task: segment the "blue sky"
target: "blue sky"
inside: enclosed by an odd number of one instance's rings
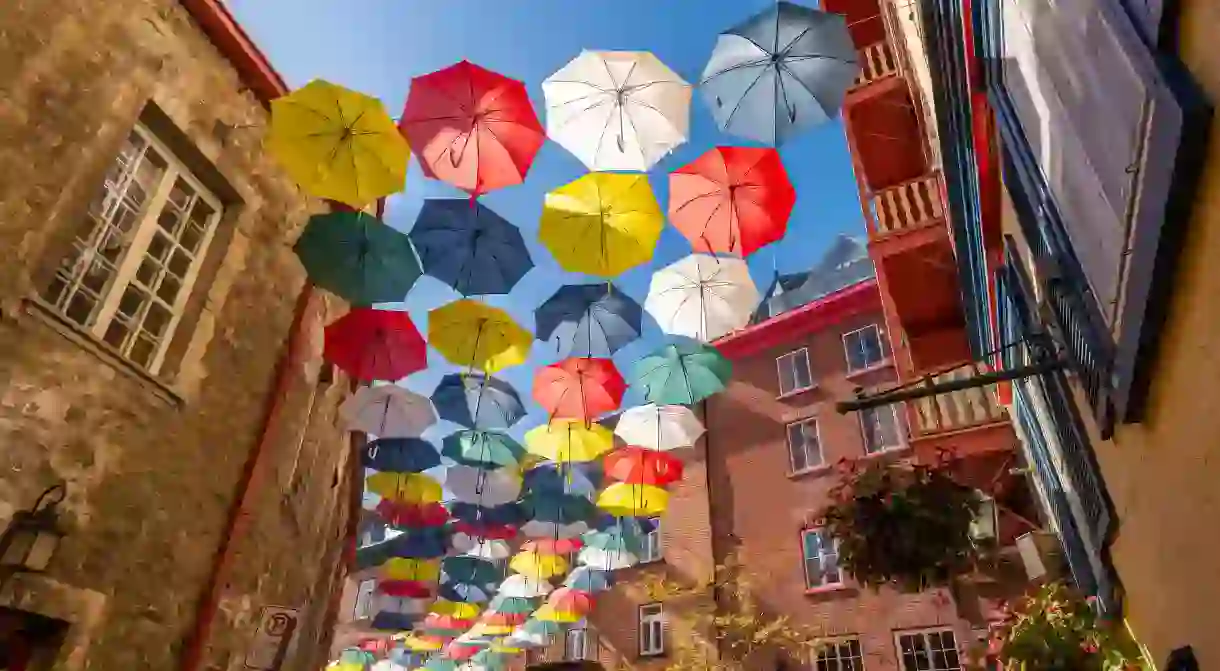
[[[649,50],[687,80],[696,83],[719,33],[772,4],[767,0],[535,0],[524,2],[495,0],[227,0],[227,4],[293,88],[320,77],[380,98],[395,118],[401,113],[411,79],[466,59],[526,83],[540,117],[545,118],[540,82],[583,50]],[[761,291],[770,281],[774,268],[791,273],[811,266],[837,234],[864,235],[863,221],[841,124],[836,122],[813,130],[785,144],[780,151],[799,196],[786,238],[750,256],[751,271]],[[583,165],[558,145],[548,142],[539,154],[524,184],[487,195],[481,201],[521,228],[530,245],[535,267],[508,297],[488,297],[488,302],[508,309],[528,330],[533,330],[532,310],[562,284],[591,280],[563,272],[536,239],[538,221],[545,193],[584,174]],[[649,173],[663,209],[667,201],[666,174],[715,146],[751,144],[719,132],[697,91],[692,102],[691,140]],[[424,198],[462,196],[443,184],[425,179],[413,163],[405,193],[389,200],[386,221],[404,231],[410,228]],[[652,272],[690,253],[690,246],[678,232],[667,225],[653,262],[616,278],[615,283],[642,304]],[[426,332],[428,310],[460,297],[443,284],[425,276],[405,302],[420,329]],[[527,364],[501,372],[528,401],[534,369],[557,359],[553,344],[537,342]],[[633,361],[664,342],[664,335],[649,320],[643,338],[618,353],[614,359],[626,376]],[[409,377],[405,386],[429,394],[441,375],[457,369],[431,351],[429,369]],[[536,405],[536,413],[516,427],[516,434],[546,419]],[[454,427],[438,426],[428,434],[440,436]]]

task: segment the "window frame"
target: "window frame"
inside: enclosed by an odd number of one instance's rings
[[[818,387],[812,373],[812,364],[807,347],[800,347],[775,357],[779,395],[780,398],[795,395]],[[807,386],[795,386],[791,389],[785,390],[783,386],[783,373],[782,362],[793,360],[800,354],[804,354],[805,370],[808,381]],[[797,368],[794,364],[791,369],[793,385],[796,385],[798,376],[796,372]]]
[[[906,432],[898,410],[899,406],[894,404],[864,409],[856,413],[865,455],[869,456],[882,454],[902,450],[907,447]],[[896,443],[892,445],[882,445],[875,449],[871,449],[866,428],[865,419],[866,415],[872,415],[883,409],[888,410],[893,421],[893,425],[896,436]]]
[[[852,375],[870,371],[885,366],[891,358],[885,347],[882,328],[876,323],[872,323],[862,327],[841,333],[847,375]],[[858,368],[852,366],[851,351],[848,344],[848,337],[871,330],[876,334],[880,357],[875,361]]]
[[[846,586],[847,577],[844,570],[838,563],[839,558],[838,541],[825,535],[824,527],[808,527],[801,530],[799,537],[802,571],[806,593],[813,593],[831,590],[840,589]],[[834,555],[838,579],[835,583],[824,581],[817,585],[812,585],[810,581],[809,568],[809,563],[813,558],[808,556],[806,538],[811,534],[816,534],[819,538],[818,544],[819,550],[817,559],[822,569],[822,573],[825,573],[824,563],[826,555]],[[829,553],[821,551],[828,539],[834,546],[834,550]]]
[[[807,473],[823,468],[827,465],[823,451],[820,430],[820,423],[817,417],[808,417],[785,424],[785,442],[787,446],[789,474],[796,475]],[[795,462],[791,431],[793,427],[809,425],[814,425],[814,440],[816,441],[817,463],[813,463],[807,450],[805,450],[806,464],[803,468],[798,469]]]
[[[582,661],[588,659],[588,630],[587,626],[568,628],[564,633],[564,647],[563,652],[565,661]],[[573,641],[579,641],[579,655],[573,655]]]
[[[352,612],[353,618],[359,620],[371,617],[373,608],[377,581],[372,578],[368,578],[359,580]]]
[[[659,602],[652,602],[645,604],[639,604],[637,611],[637,649],[639,657],[657,657],[665,654],[666,650],[665,631],[665,621],[663,604]],[[658,635],[650,639],[655,645],[645,650],[645,628],[655,624],[658,630]],[[654,610],[656,612],[645,612]]]
[[[907,671],[903,656],[902,639],[905,637],[918,636],[924,651],[931,658],[932,649],[929,644],[929,635],[948,633],[952,638],[957,661],[956,668],[938,669],[933,667],[925,671],[965,671],[962,663],[964,655],[960,644],[957,640],[957,632],[952,626],[941,626],[919,629],[898,630],[893,632],[893,639],[899,671]]]
[[[662,561],[664,557],[661,533],[661,516],[655,516],[647,518],[650,524],[654,525],[652,531],[645,535],[647,542],[646,549],[649,549],[649,554],[639,556],[639,564],[655,563]]]
[[[859,636],[854,634],[818,641],[819,645],[811,651],[809,668],[813,671],[820,671],[819,663],[823,661],[836,663],[836,668],[827,669],[830,671],[863,671],[865,657],[862,644]],[[858,656],[846,658],[837,655],[839,651],[836,647],[836,658],[831,660],[821,660],[821,654],[828,646],[838,646],[852,643],[855,642]],[[852,668],[844,670],[842,663],[845,659],[852,663]]]

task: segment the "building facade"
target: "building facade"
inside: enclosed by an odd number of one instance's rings
[[[324,205],[308,202],[261,149],[269,101],[286,87],[217,0],[32,2],[6,4],[0,21],[0,237],[8,260],[0,271],[0,430],[5,438],[0,471],[0,518],[6,522],[52,484],[64,483],[67,496],[58,507],[64,537],[43,574],[16,573],[0,580],[0,620],[6,668],[201,670],[252,668],[317,669],[324,664],[358,489],[353,490],[350,438],[336,425],[336,410],[351,384],[321,360],[321,328],[346,308],[330,298],[305,290],[305,276],[290,248],[299,226]]]

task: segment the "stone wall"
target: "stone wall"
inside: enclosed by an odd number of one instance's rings
[[[65,480],[70,492],[64,507],[69,532],[46,577],[15,579],[0,595],[0,603],[59,617],[72,623],[58,669],[175,669],[220,543],[248,456],[257,445],[304,276],[289,248],[312,206],[260,150],[267,117],[263,106],[242,87],[234,70],[174,0],[8,0],[0,14],[0,245],[6,260],[0,269],[0,520],[29,505],[43,488]],[[114,156],[137,119],[145,121],[225,204],[225,212],[173,344],[170,371],[156,379],[126,363],[96,339],[61,319],[35,298],[58,264]],[[288,392],[270,437],[267,469],[245,537],[236,543],[237,560],[207,646],[204,669],[241,669],[260,608],[269,604],[303,609],[297,641],[284,669],[319,669],[329,628],[324,619],[337,581],[351,490],[347,469],[348,441],[335,424],[335,410],[350,382],[320,367],[320,328],[344,307],[318,295],[308,306],[302,358],[289,368]]]

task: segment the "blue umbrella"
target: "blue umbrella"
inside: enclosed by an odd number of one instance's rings
[[[720,35],[702,76],[701,89],[721,131],[777,146],[803,130],[834,118],[858,73],[857,54],[843,16],[782,1]]]
[[[477,373],[445,375],[434,390],[431,399],[440,419],[450,421],[472,429],[508,429],[525,415],[524,406],[518,393],[509,383]]]
[[[371,629],[381,631],[402,631],[411,629],[418,620],[422,619],[423,615],[397,613],[388,611],[381,611],[374,615],[369,626]]]
[[[513,503],[491,507],[481,506],[471,503],[455,502],[448,505],[451,515],[455,520],[471,524],[482,524],[496,526],[516,526],[525,520],[523,508],[517,503]]]
[[[363,467],[379,471],[414,473],[422,472],[441,464],[440,455],[434,446],[427,441],[417,438],[381,438],[368,443],[361,452],[361,462]]]
[[[425,273],[443,281],[465,296],[497,294],[507,294],[534,265],[519,229],[479,202],[465,199],[426,199],[409,235],[417,250]]]
[[[495,593],[495,585],[476,585],[458,582],[444,582],[439,585],[438,596],[444,600],[466,603],[487,603]]]
[[[640,336],[641,328],[642,310],[639,304],[628,295],[610,283],[601,284],[564,285],[535,310],[535,332],[538,339],[545,342],[554,340],[560,357],[608,357]]]
[[[565,579],[564,586],[575,590],[592,594],[598,592],[609,590],[613,585],[613,576],[612,572],[584,566],[578,566]]]
[[[376,563],[380,564],[393,557],[424,559],[432,559],[446,556],[450,548],[450,531],[448,527],[425,527],[404,529],[401,534],[373,546],[360,550],[366,554],[376,556]]]
[[[451,583],[463,583],[488,586],[497,584],[503,579],[502,571],[495,563],[476,557],[463,555],[461,556],[449,557],[442,561],[441,569],[444,575],[442,582]]]
[[[589,499],[582,496],[565,494],[553,491],[531,492],[521,500],[521,505],[530,520],[563,524],[586,522],[595,518],[598,512],[597,508]]]
[[[530,493],[541,494],[574,494],[588,496],[597,491],[600,478],[599,470],[591,465],[572,463],[561,465],[551,462],[543,462],[526,471],[523,475],[523,489]]]

